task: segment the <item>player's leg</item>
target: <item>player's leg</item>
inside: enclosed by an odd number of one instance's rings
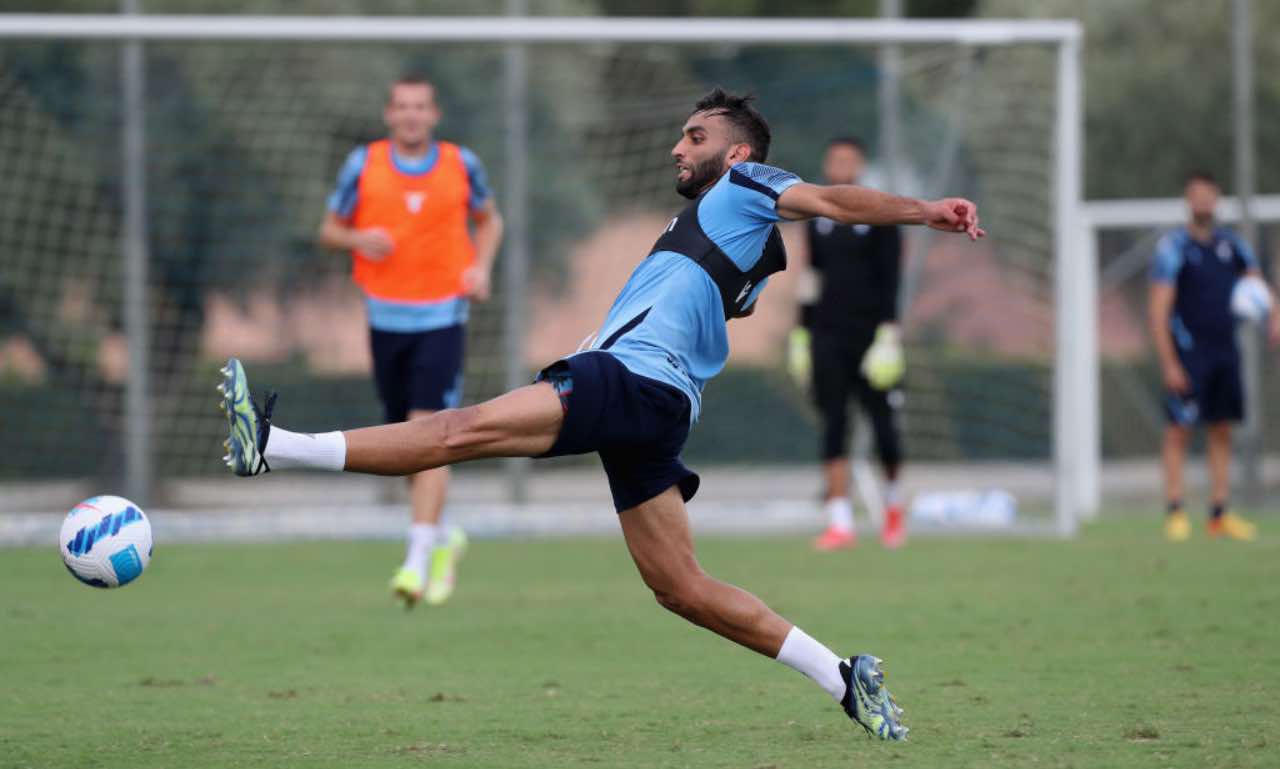
[[[662,606],[699,625],[764,655],[775,657],[791,628],[790,624],[777,615],[750,593],[714,579],[704,572],[696,561],[684,503],[677,487],[673,486],[660,495],[619,514],[623,532],[629,550],[642,578]],[[834,680],[837,657],[831,654],[830,680]]]
[[[303,468],[385,475],[406,475],[424,470],[481,458],[542,455],[554,444],[564,419],[560,396],[548,381],[522,387],[477,405],[437,412],[424,419],[339,432],[312,434],[292,432],[271,424],[270,417],[275,397],[269,398],[260,412],[250,400],[248,380],[239,361],[232,359],[224,369],[223,406],[228,412],[230,431],[227,462],[238,475],[258,475],[270,469]]]
[[[465,535],[460,528],[443,526],[443,512],[451,470],[447,465],[418,472],[406,477],[409,490],[411,520],[407,536],[405,559],[392,578],[392,591],[410,608],[425,597],[433,606],[442,603],[451,595],[456,577],[456,562],[466,544]],[[430,418],[437,411],[413,410],[408,414],[411,421]]]
[[[393,579],[393,589],[410,605],[423,596],[430,605],[443,604],[452,594],[456,576],[456,564],[466,546],[466,535],[460,528],[444,526],[442,518],[450,474],[449,466],[444,466],[416,472],[408,478],[412,516],[405,561]],[[429,419],[436,412],[457,406],[462,398],[465,326],[458,324],[417,335],[406,377],[410,407],[409,420]],[[418,587],[416,594],[402,589],[412,584]]]
[[[1190,535],[1190,525],[1182,505],[1184,491],[1183,466],[1190,438],[1190,426],[1181,424],[1168,424],[1165,429],[1161,447],[1161,457],[1164,480],[1164,488],[1167,512],[1165,526],[1166,537],[1172,541],[1185,541]]]
[[[398,423],[422,414],[411,411],[411,403],[422,401],[421,391],[425,383],[415,378],[415,360],[418,356],[421,342],[428,332],[392,332],[370,328],[370,348],[375,387],[384,411],[384,422]],[[394,572],[390,585],[393,595],[410,607],[417,603],[425,593],[426,575],[426,564],[434,535],[434,526],[427,527],[415,521],[410,523],[406,535],[406,554],[403,564]],[[416,512],[419,506],[412,498],[414,476],[407,478],[411,492],[411,506]],[[277,434],[277,445],[282,438]]]
[[[1206,457],[1210,479],[1210,517],[1206,530],[1211,536],[1250,541],[1257,538],[1256,526],[1229,510],[1232,423],[1242,420],[1244,416],[1243,386],[1238,353],[1230,352],[1216,362],[1206,383],[1203,407],[1206,426]]]
[[[680,489],[674,485],[657,496],[618,514],[627,546],[643,580],[664,608],[735,643],[777,660],[810,677],[834,699],[842,704],[850,717],[883,739],[905,739],[906,729],[899,720],[900,712],[883,686],[878,660],[866,654],[845,660],[774,612],[753,594],[713,578],[702,570],[695,556],[687,513]]]
[[[850,367],[846,364],[848,356],[839,343],[828,335],[814,334],[812,341],[813,394],[822,422],[822,440],[820,451],[823,464],[824,490],[824,509],[827,519],[826,529],[813,541],[816,549],[826,551],[850,547],[855,544],[856,537],[850,489],[848,403],[852,384]]]
[[[1206,425],[1206,460],[1210,484],[1210,505],[1213,518],[1220,517],[1228,502],[1230,491],[1231,438],[1232,426],[1229,421],[1215,421]]]
[[[1202,419],[1200,396],[1204,391],[1205,376],[1199,357],[1190,352],[1179,351],[1179,358],[1187,377],[1189,391],[1182,393],[1166,391],[1164,395],[1164,406],[1167,422],[1161,445],[1161,461],[1165,488],[1166,516],[1164,524],[1165,537],[1171,541],[1186,541],[1191,535],[1191,524],[1183,508],[1184,488],[1183,467],[1193,428]]]
[[[902,461],[902,445],[896,417],[896,413],[903,396],[900,389],[879,390],[872,387],[864,378],[860,377],[858,385],[860,403],[870,419],[874,434],[877,453],[880,460],[885,480],[885,507],[881,538],[885,547],[896,548],[905,543],[906,534],[903,516],[903,503],[900,485],[900,472]]]

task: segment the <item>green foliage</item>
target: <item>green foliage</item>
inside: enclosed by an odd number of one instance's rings
[[[1231,3],[1206,3],[1195,0],[1041,0],[1033,4],[1017,0],[984,0],[980,14],[993,17],[1080,18],[1085,30],[1084,91],[1086,106],[1086,197],[1093,198],[1170,196],[1180,194],[1184,174],[1191,168],[1213,169],[1229,191],[1233,185],[1232,56],[1230,41]],[[1274,161],[1273,147],[1280,146],[1280,81],[1267,75],[1280,67],[1280,3],[1253,2],[1253,41],[1255,51],[1257,178],[1260,191],[1280,191],[1280,167]]]
[[[397,542],[187,546],[158,541],[151,567],[137,583],[109,593],[81,586],[64,573],[51,547],[6,552],[0,560],[0,613],[5,643],[0,667],[0,756],[6,769],[360,767],[552,768],[589,766],[817,769],[856,766],[998,769],[1017,767],[1273,767],[1280,763],[1280,714],[1273,694],[1280,681],[1280,581],[1275,578],[1280,541],[1273,535],[1250,547],[1201,539],[1173,548],[1161,539],[1156,507],[1139,516],[1106,518],[1074,542],[921,538],[893,553],[866,542],[856,552],[817,557],[802,538],[702,540],[699,558],[709,573],[750,590],[841,654],[872,652],[887,659],[888,680],[913,728],[909,744],[870,742],[808,679],[668,615],[653,602],[618,539],[473,543],[453,601],[442,609],[402,612],[383,589],[403,550]]]

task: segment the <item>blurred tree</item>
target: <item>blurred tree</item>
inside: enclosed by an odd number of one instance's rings
[[[1019,0],[983,0],[980,14],[993,17],[1079,18],[1085,27],[1086,196],[1090,198],[1144,197],[1180,195],[1183,177],[1189,168],[1213,169],[1229,191],[1232,184],[1232,149],[1231,52],[1229,46],[1230,4],[1180,0],[1047,0],[1030,5]],[[1280,191],[1280,164],[1268,162],[1280,142],[1280,81],[1265,74],[1280,69],[1280,2],[1254,2],[1254,25],[1258,182],[1260,191]]]
[[[484,160],[501,207],[504,173],[501,45],[147,43],[147,169],[154,392],[161,395],[160,414],[192,413],[191,403],[208,401],[194,377],[208,292],[218,290],[241,296],[268,287],[288,294],[318,276],[345,270],[345,261],[316,247],[313,239],[338,167],[355,144],[381,136],[386,83],[406,70],[423,70],[437,83],[446,115],[439,135],[473,147]],[[106,434],[118,435],[119,387],[103,378],[100,361],[122,322],[118,223],[120,214],[120,46],[114,42],[26,41],[0,46],[0,137],[4,178],[20,182],[0,200],[0,245],[7,254],[0,276],[0,331],[29,337],[50,369],[53,385],[80,393],[103,393],[94,398]],[[599,78],[581,66],[573,50],[559,47],[531,55],[531,125],[537,150],[530,158],[532,221],[551,224],[533,228],[535,258],[560,266],[563,247],[596,218],[600,199],[585,183],[570,125],[599,104]],[[89,0],[49,0],[36,7],[12,0],[0,0],[2,11],[111,12],[117,6]],[[297,4],[281,0],[222,2],[221,13],[297,13]],[[370,14],[423,13],[423,4],[409,0],[370,0],[361,7]],[[202,10],[188,0],[146,0],[143,5],[152,14]],[[473,2],[453,0],[432,4],[431,13],[476,13]],[[319,0],[306,6],[308,13],[350,13],[350,3]],[[562,14],[583,10],[578,0],[558,0]],[[67,312],[68,297],[80,298],[89,310]],[[498,304],[476,310],[480,321],[501,311]],[[502,2],[490,2],[484,10],[500,10]],[[571,79],[575,88],[555,87]]]

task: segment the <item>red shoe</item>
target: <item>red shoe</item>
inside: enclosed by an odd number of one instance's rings
[[[903,521],[903,513],[900,505],[891,505],[885,508],[885,518],[881,533],[882,545],[889,549],[895,549],[904,545],[906,541],[906,533]]]
[[[828,552],[843,549],[852,549],[856,543],[856,532],[842,529],[829,525],[826,530],[812,542],[814,549],[823,552]]]

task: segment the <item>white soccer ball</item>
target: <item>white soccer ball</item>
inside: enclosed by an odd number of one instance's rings
[[[1232,313],[1239,319],[1247,322],[1258,323],[1265,319],[1272,309],[1272,301],[1271,294],[1267,285],[1262,279],[1254,275],[1247,275],[1237,280],[1232,290],[1230,301]]]
[[[139,577],[150,561],[153,544],[151,525],[143,511],[129,500],[116,496],[105,495],[90,498],[76,505],[65,518],[59,536],[59,549],[66,568],[81,582],[98,588],[111,588],[123,586]]]

